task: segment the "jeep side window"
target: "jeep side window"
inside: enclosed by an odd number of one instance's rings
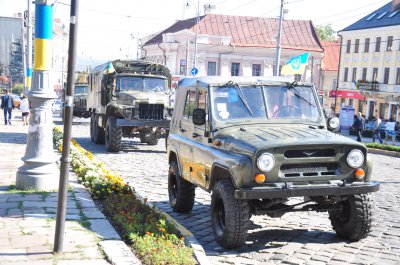
[[[188,91],[186,99],[186,101],[183,116],[185,118],[191,119],[192,118],[192,114],[195,107],[196,92],[194,91]]]
[[[197,108],[200,108],[205,110],[206,116],[206,124],[208,121],[208,105],[207,92],[205,91],[199,91],[198,96],[198,101]],[[199,126],[203,128],[204,128],[204,124],[203,126]]]

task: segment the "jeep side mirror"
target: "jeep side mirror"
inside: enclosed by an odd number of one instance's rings
[[[206,114],[205,110],[200,108],[197,108],[193,110],[193,116],[192,114],[193,122],[196,125],[204,125],[206,122]]]

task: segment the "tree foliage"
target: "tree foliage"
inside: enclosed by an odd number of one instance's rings
[[[325,41],[333,41],[337,40],[337,38],[336,31],[333,30],[330,24],[328,25],[319,25],[315,26],[316,32],[320,40]]]
[[[23,70],[23,60],[22,45],[22,41],[20,40],[16,40],[18,41],[13,42],[11,51],[10,58],[9,70],[12,82],[13,83],[23,83],[23,77],[24,79]]]

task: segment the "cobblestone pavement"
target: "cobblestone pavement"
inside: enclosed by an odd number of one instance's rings
[[[197,187],[195,205],[191,214],[177,214],[172,212],[168,203],[167,180],[167,163],[164,140],[160,140],[158,146],[149,146],[139,143],[137,139],[123,139],[123,150],[119,153],[107,153],[104,145],[96,145],[89,140],[89,126],[80,124],[73,127],[73,137],[85,148],[95,154],[96,159],[102,161],[112,170],[119,173],[127,181],[143,196],[173,217],[193,233],[205,250],[207,256],[213,264],[309,264],[313,265],[324,264],[400,264],[400,169],[400,158],[395,158],[378,155],[372,155],[374,162],[374,169],[373,178],[381,182],[381,190],[371,196],[377,205],[374,209],[375,216],[372,231],[369,237],[358,242],[350,242],[337,238],[331,226],[326,213],[305,212],[297,213],[289,213],[280,218],[271,218],[264,216],[253,216],[246,245],[236,250],[226,250],[220,247],[214,239],[210,225],[210,194]]]

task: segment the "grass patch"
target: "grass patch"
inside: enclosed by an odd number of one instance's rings
[[[390,151],[400,152],[400,146],[387,145],[383,144],[375,143],[365,143],[365,146],[369,148],[371,148]]]
[[[93,198],[97,200],[102,206],[103,213],[106,215],[122,238],[129,242],[135,251],[135,253],[141,260],[145,264],[192,265],[197,263],[193,256],[193,250],[189,247],[185,245],[184,238],[180,236],[177,230],[173,225],[168,223],[163,215],[157,212],[152,208],[135,197],[133,190],[121,177],[112,173],[104,167],[103,163],[99,163],[94,160],[92,154],[84,149],[75,141],[71,139],[71,166],[78,178],[78,182],[82,183],[90,192]],[[53,134],[53,139],[56,146],[61,153],[62,150],[62,135],[61,130],[55,127]],[[90,224],[83,215],[81,209],[81,225],[87,227],[86,222]],[[78,201],[77,208],[82,209]]]

